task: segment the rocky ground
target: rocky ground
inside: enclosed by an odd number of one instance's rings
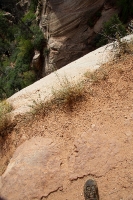
[[[104,75],[100,79],[93,75],[93,85],[91,86],[87,78],[85,86],[84,99],[80,102],[75,103],[72,109],[67,109],[61,110],[57,108],[50,112],[47,116],[37,115],[30,122],[26,119],[20,120],[15,127],[11,130],[7,137],[2,140],[3,144],[0,163],[2,176],[0,183],[2,196],[9,200],[27,199],[42,200],[46,199],[49,200],[83,200],[83,185],[88,178],[93,178],[97,181],[101,200],[133,200],[133,109],[133,59],[132,55],[127,55],[120,60],[112,64],[104,66],[101,70]],[[3,173],[8,163],[9,163],[7,170]],[[13,154],[13,158],[9,161]]]

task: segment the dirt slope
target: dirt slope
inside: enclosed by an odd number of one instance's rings
[[[90,88],[90,83],[87,78],[84,95],[85,99],[81,102],[75,103],[75,104],[72,110],[60,110],[57,108],[50,112],[48,116],[35,116],[33,120],[28,122],[20,119],[14,129],[9,131],[8,137],[4,138],[5,141],[2,149],[2,158],[0,163],[2,173],[14,151],[24,141],[36,136],[40,136],[53,139],[57,144],[61,144],[62,156],[64,160],[62,166],[68,173],[63,183],[63,188],[61,188],[57,191],[52,191],[47,198],[43,198],[41,199],[54,200],[84,200],[82,189],[85,181],[90,177],[95,178],[98,184],[100,196],[102,200],[129,200],[133,199],[133,117],[133,59],[132,55],[127,55],[119,61],[111,65],[106,66],[101,69],[105,76],[100,81],[96,76],[93,77],[94,83]],[[68,163],[68,154],[70,158]]]

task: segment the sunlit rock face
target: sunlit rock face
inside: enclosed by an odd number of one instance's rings
[[[117,11],[113,7],[112,9],[111,0],[106,3],[105,4],[105,0],[72,0],[74,1],[68,0],[42,0],[42,7],[40,19],[40,26],[42,29],[47,40],[47,49],[49,50],[45,60],[44,68],[45,74],[47,74],[55,69],[60,68],[69,63],[84,55],[94,49],[93,41],[96,33],[95,32],[94,27],[98,20],[100,20],[100,28],[102,23],[102,18],[104,22]],[[103,18],[102,13],[105,13]]]

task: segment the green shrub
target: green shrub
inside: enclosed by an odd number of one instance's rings
[[[35,49],[39,51],[41,50],[43,46],[45,41],[46,41],[44,37],[43,33],[37,25],[33,25],[32,27],[31,25],[31,29],[33,33],[33,43],[32,41],[34,48]]]
[[[24,58],[29,58],[31,53],[33,50],[33,45],[31,41],[32,40],[29,40],[21,39],[19,43],[19,44],[18,48],[20,53],[17,55]]]
[[[44,57],[45,56],[49,55],[50,51],[50,49],[46,48],[44,48],[43,53]]]
[[[119,9],[120,7],[120,16],[121,20],[125,23],[129,20],[128,19],[133,17],[133,0],[117,0],[116,3],[118,7]]]
[[[11,12],[13,13],[13,18],[14,20],[12,22],[5,17],[5,11],[0,11],[0,28],[1,26],[0,35],[0,99],[8,98],[16,92],[29,85],[36,81],[36,76],[35,72],[31,70],[31,62],[34,55],[35,50],[41,51],[43,57],[43,52],[42,52],[43,48],[44,44],[46,41],[44,38],[43,34],[38,25],[36,21],[36,19],[35,12],[38,4],[38,0],[31,0],[29,10],[23,17],[21,12],[20,16],[18,13]],[[3,0],[2,6],[6,6],[6,4]],[[9,56],[4,52],[8,52],[10,54]],[[18,9],[14,8],[15,12]],[[13,0],[14,2],[17,0]]]
[[[22,84],[22,88],[26,87],[30,85],[36,80],[36,76],[34,71],[30,70],[31,71],[27,71],[23,73],[23,79]]]
[[[10,41],[14,38],[13,35],[12,29],[10,27],[9,20],[7,20],[6,16],[5,16],[3,11],[0,11],[0,37],[1,35],[4,40],[7,39]]]
[[[114,15],[110,20],[105,23],[104,22],[103,28],[100,34],[100,38],[98,44],[97,42],[97,47],[103,46],[104,45],[110,42],[112,42],[116,40],[117,40],[118,35],[120,38],[126,35],[126,29],[125,27],[119,19],[117,15]]]
[[[35,14],[31,11],[27,12],[29,13],[26,13],[22,19],[22,20],[26,25],[30,26],[32,23],[36,18]]]
[[[30,10],[34,12],[35,12],[38,4],[38,0],[31,0],[30,5]]]

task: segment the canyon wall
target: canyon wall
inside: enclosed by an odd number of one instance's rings
[[[72,0],[74,1],[68,0],[43,0],[40,3],[41,10],[39,18],[39,24],[44,33],[47,40],[47,47],[44,48],[45,60],[43,72],[43,77],[47,74],[56,69],[58,69],[71,62],[81,57],[86,54],[92,50],[94,50],[95,46],[94,41],[96,33],[101,29],[103,23],[108,20],[113,14],[118,12],[114,6],[113,8],[113,1],[109,0],[107,3],[105,0]]]

